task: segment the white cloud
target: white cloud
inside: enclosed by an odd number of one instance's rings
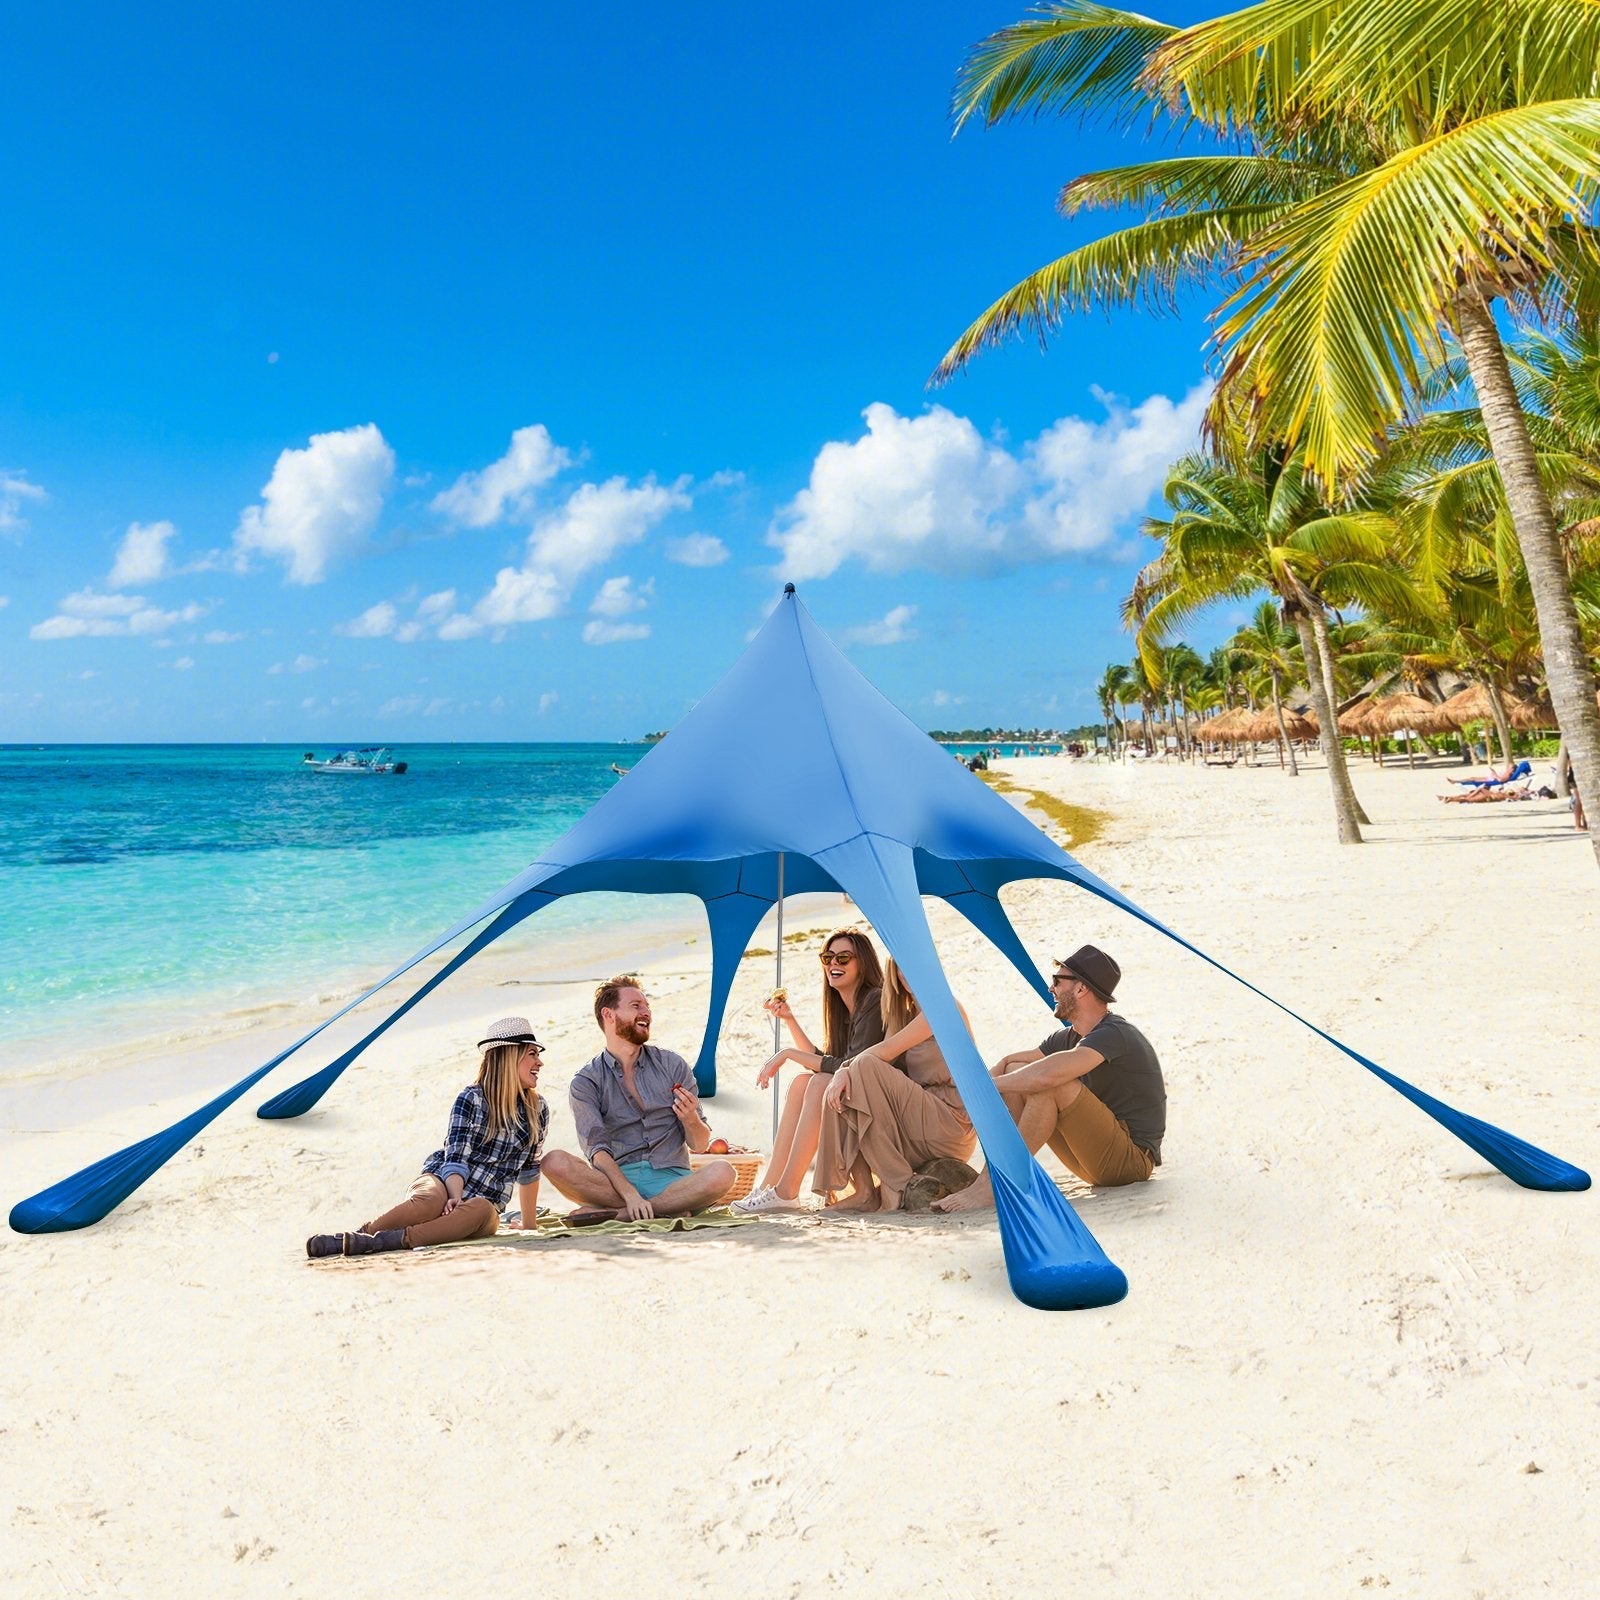
[[[321,582],[330,565],[357,552],[375,529],[394,470],[394,455],[375,424],[311,436],[307,449],[284,449],[262,494],[264,504],[245,508],[234,535],[234,549],[242,562],[254,551],[285,562],[289,582],[305,585]]]
[[[933,706],[941,708],[961,705],[967,703],[967,697],[962,695],[953,695],[944,689],[934,690],[929,699]]]
[[[614,623],[596,619],[585,624],[581,635],[583,643],[596,646],[644,639],[650,635],[651,629],[649,624]]]
[[[131,523],[118,549],[108,583],[109,588],[118,589],[154,582],[170,572],[167,544],[177,532],[171,521],[162,520],[151,524]]]
[[[394,632],[397,622],[397,609],[391,602],[382,601],[370,607],[357,617],[347,622],[335,625],[334,632],[347,637],[366,638],[384,637]]]
[[[438,620],[453,612],[456,606],[457,593],[454,587],[428,595],[418,605],[416,617],[425,622]]]
[[[649,580],[640,590],[633,590],[631,576],[616,576],[606,580],[592,600],[589,609],[592,615],[610,618],[619,618],[645,608],[654,594],[654,580]]]
[[[214,628],[203,635],[203,642],[208,645],[217,646],[239,642],[246,636],[241,632],[230,632]]]
[[[441,715],[450,710],[455,702],[449,697],[437,696],[427,699],[418,694],[393,697],[378,708],[377,716],[385,718],[418,715],[430,717]]]
[[[0,610],[5,609],[10,603],[10,596],[0,595]]]
[[[852,442],[830,441],[817,453],[808,485],[774,517],[767,542],[780,550],[779,574],[787,579],[825,578],[853,559],[880,573],[920,569],[952,573],[990,570],[1108,548],[1128,532],[1162,481],[1168,464],[1195,443],[1210,389],[1202,384],[1176,402],[1159,394],[1130,409],[1116,398],[1096,391],[1108,414],[1100,421],[1063,417],[1017,452],[981,436],[970,421],[936,405],[918,417],[903,417],[887,404],[874,403],[864,413],[868,431]]]
[[[527,558],[522,568],[502,567],[491,590],[466,613],[453,613],[438,626],[438,638],[445,640],[469,638],[490,629],[501,630],[513,624],[544,621],[561,613],[582,574],[610,559],[619,550],[638,542],[667,515],[692,504],[685,478],[664,486],[649,475],[636,486],[617,476],[601,484],[585,483],[575,490],[559,509],[539,519],[529,535]]]
[[[586,483],[578,487],[559,510],[540,519],[534,526],[528,544],[529,566],[550,572],[571,585],[585,572],[609,560],[618,550],[636,543],[672,511],[690,506],[686,478],[669,485],[657,484],[652,474],[635,487],[618,475],[600,484]]]
[[[25,503],[42,504],[50,498],[41,486],[28,482],[26,471],[11,469],[0,469],[0,535],[19,538],[29,525],[22,509]]]
[[[573,463],[574,457],[565,449],[556,445],[542,423],[515,430],[507,454],[481,471],[464,473],[453,486],[435,496],[430,507],[462,527],[483,528],[512,515],[526,516],[532,512],[535,491]]]
[[[188,656],[183,656],[172,662],[171,665],[173,670],[182,671],[187,671],[192,669],[195,664],[194,659]]]
[[[692,568],[707,568],[721,564],[728,559],[729,552],[726,546],[719,538],[703,533],[691,533],[685,537],[667,542],[664,552],[668,560]]]
[[[302,652],[290,662],[277,662],[267,669],[267,675],[301,674],[315,670],[326,665],[326,661]]]
[[[881,620],[845,629],[840,633],[841,643],[881,646],[895,644],[917,637],[916,631],[908,626],[918,607],[904,604],[892,608]]]
[[[99,678],[100,674],[96,669],[84,669],[79,672],[68,674],[69,681],[90,681]]]
[[[551,690],[541,692],[538,703],[538,710],[541,715],[545,714],[559,702],[560,697],[558,692]]]
[[[61,602],[58,614],[30,628],[30,639],[49,640],[88,636],[102,637],[131,635],[144,636],[161,633],[178,624],[194,622],[205,615],[208,608],[193,602],[175,610],[163,610],[153,606],[140,596],[100,594],[89,588],[67,595]]]

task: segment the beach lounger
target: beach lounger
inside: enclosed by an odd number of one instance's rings
[[[1531,778],[1532,772],[1531,762],[1524,759],[1516,763],[1508,774],[1502,778],[1495,777],[1455,779],[1449,781],[1463,787],[1475,789],[1497,788],[1524,779]]]

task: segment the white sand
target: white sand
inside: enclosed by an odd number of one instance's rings
[[[885,1595],[1335,1596],[1370,1589],[1426,1597],[1595,1594],[1599,1544],[1591,1492],[1600,1467],[1600,1235],[1593,1196],[1525,1193],[1347,1059],[1158,935],[1082,893],[1039,883],[1008,894],[1022,936],[1041,961],[1092,939],[1123,962],[1122,1006],[1162,1051],[1172,1096],[1164,1168],[1137,1191],[1076,1192],[1082,1215],[1133,1285],[1126,1303],[1089,1314],[1032,1313],[1009,1295],[994,1218],[796,1219],[721,1233],[483,1247],[311,1266],[301,1252],[308,1231],[354,1224],[403,1193],[471,1068],[473,1023],[524,1008],[549,1037],[556,1143],[571,1143],[563,1088],[596,1044],[579,985],[456,987],[397,1028],[302,1122],[262,1123],[249,1112],[300,1074],[288,1063],[96,1229],[57,1237],[0,1236],[0,1594],[31,1595]],[[1587,1168],[1599,1166],[1600,891],[1590,854],[1555,804],[1445,809],[1432,800],[1445,772],[1357,772],[1375,824],[1363,849],[1336,846],[1321,772],[1111,768],[1022,760],[1012,775],[1117,816],[1085,861],[1171,925],[1406,1078]],[[1016,976],[954,916],[935,915],[935,934],[988,1057],[1038,1041],[1050,1021]],[[190,1110],[193,1094],[71,1126],[5,1136],[6,1204]],[[757,1004],[771,973],[749,962],[734,993],[712,1123],[737,1141],[764,1142],[770,1104],[751,1081],[769,1036]],[[694,1053],[705,1005],[705,941],[651,961],[659,1040]],[[815,965],[804,955],[793,992],[808,1013]]]

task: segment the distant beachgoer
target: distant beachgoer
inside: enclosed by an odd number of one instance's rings
[[[562,1151],[550,1151],[541,1165],[554,1187],[581,1206],[568,1221],[638,1220],[698,1212],[718,1203],[737,1179],[732,1164],[713,1160],[697,1170],[690,1165],[690,1152],[705,1152],[712,1133],[702,1114],[691,1067],[682,1056],[650,1043],[651,1010],[639,978],[629,973],[608,980],[595,991],[594,1013],[606,1043],[602,1051],[575,1075],[568,1094],[584,1158]]]
[[[824,1047],[819,1051],[792,1012],[785,991],[777,992],[764,1003],[767,1011],[785,1021],[794,1044],[775,1053],[757,1075],[757,1086],[765,1089],[786,1062],[804,1069],[789,1083],[769,1165],[760,1185],[731,1208],[743,1215],[794,1207],[806,1173],[816,1153],[823,1111],[822,1102],[830,1077],[845,1060],[877,1044],[884,1037],[880,1000],[883,975],[878,954],[868,935],[854,929],[841,929],[829,935],[822,950]]]
[[[514,1181],[518,1187],[522,1228],[533,1228],[541,1170],[540,1155],[549,1124],[549,1105],[536,1093],[543,1052],[525,1017],[508,1017],[492,1025],[477,1045],[482,1054],[476,1082],[461,1091],[453,1105],[445,1145],[428,1157],[406,1200],[350,1233],[314,1235],[305,1243],[308,1257],[355,1256],[494,1235]]]
[[[1575,830],[1587,831],[1588,827],[1582,798],[1578,788],[1570,753],[1562,750],[1561,776],[1564,780],[1570,797],[1569,804],[1573,817]]]
[[[879,1045],[855,1055],[834,1074],[826,1090],[813,1188],[823,1194],[852,1185],[853,1193],[834,1208],[843,1211],[898,1210],[902,1193],[918,1168],[942,1156],[963,1162],[976,1145],[972,1125],[931,1028],[892,957],[885,966],[881,1005],[885,1035]]]
[[[1136,1027],[1108,1009],[1121,975],[1117,962],[1089,944],[1058,963],[1052,981],[1057,1016],[1069,1025],[1047,1037],[1037,1049],[1011,1053],[990,1070],[1030,1153],[1047,1144],[1070,1170],[1089,1184],[1116,1186],[1146,1181],[1160,1162],[1166,1119],[1166,1094],[1163,1075],[1154,1049]],[[992,1180],[986,1171],[975,1185],[934,1203],[935,1210],[951,1212],[993,1205]]]

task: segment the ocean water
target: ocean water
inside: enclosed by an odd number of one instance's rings
[[[617,781],[610,765],[632,766],[647,747],[613,744],[409,745],[395,752],[410,768],[403,777],[326,777],[300,769],[305,746],[0,746],[0,1070],[30,1067],[60,1040],[100,1024],[120,1033],[165,1027],[191,1012],[337,992],[357,975],[393,966],[527,866]],[[659,897],[605,896],[557,902],[524,927],[542,932],[592,922],[599,899],[659,924],[669,915]]]

